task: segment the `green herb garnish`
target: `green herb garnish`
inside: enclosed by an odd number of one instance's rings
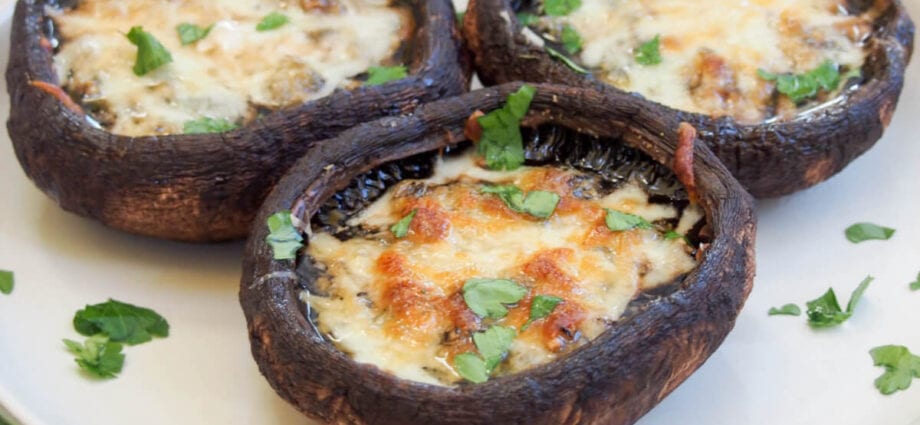
[[[873,279],[874,278],[868,275],[853,292],[848,303],[845,311],[841,309],[833,288],[831,288],[822,296],[814,300],[807,302],[807,313],[809,325],[816,328],[832,327],[840,324],[850,318],[855,310],[857,304]]]
[[[460,11],[455,13],[456,20],[459,26],[463,27],[464,19],[465,19],[466,11]]]
[[[82,344],[76,341],[65,339],[63,341],[69,351],[76,356],[75,360],[81,369],[94,376],[101,378],[114,378],[120,373],[123,367],[125,356],[122,352],[123,345],[115,342],[111,342],[109,338],[104,335],[96,335],[90,337]]]
[[[76,313],[73,322],[75,330],[84,336],[105,335],[110,341],[134,345],[150,341],[153,336],[167,337],[169,333],[169,324],[165,319],[153,310],[110,299],[106,302],[94,305],[88,305]]]
[[[534,88],[528,85],[522,85],[517,91],[509,95],[504,106],[480,117],[476,120],[482,128],[482,136],[477,148],[477,152],[484,157],[488,168],[495,170],[513,170],[518,168],[525,162],[523,144],[520,128],[520,122],[528,112],[532,100],[536,92]]]
[[[142,76],[168,63],[172,62],[172,57],[170,53],[152,34],[145,32],[141,26],[136,26],[131,28],[126,36],[130,42],[136,46],[138,50],[133,71],[138,76]]]
[[[887,345],[874,348],[870,351],[875,366],[880,366],[884,367],[886,371],[874,381],[875,386],[883,394],[888,395],[900,390],[905,390],[909,388],[913,378],[920,378],[920,356],[913,355],[907,347],[895,345]]]
[[[481,383],[486,382],[489,378],[490,372],[487,367],[486,362],[478,355],[474,353],[463,353],[455,356],[454,361],[454,367],[459,375],[463,378],[474,383]]]
[[[548,316],[552,313],[557,305],[563,301],[563,299],[555,296],[545,295],[538,295],[533,298],[531,305],[529,320],[523,325],[522,330],[526,330],[534,321],[539,320]]]
[[[794,102],[798,104],[817,95],[820,89],[827,91],[835,90],[839,85],[841,79],[838,65],[830,60],[827,60],[814,70],[801,74],[777,74],[771,73],[762,69],[758,69],[758,76],[763,79],[769,81],[775,81],[777,90],[781,93],[787,96]]]
[[[479,353],[463,353],[455,356],[454,361],[455,369],[463,378],[475,383],[481,383],[487,381],[493,370],[504,358],[517,333],[514,328],[493,326],[483,332],[473,333],[473,339]]]
[[[267,225],[270,232],[265,241],[272,247],[274,260],[286,260],[295,259],[298,251],[303,247],[303,237],[299,231],[294,227],[291,216],[291,212],[287,210],[276,213],[267,219]]]
[[[184,134],[198,134],[221,133],[231,131],[237,129],[239,126],[229,120],[223,119],[218,119],[206,117],[203,117],[196,120],[185,121],[183,130]]]
[[[399,65],[401,66],[383,67],[370,67],[368,70],[368,78],[365,83],[366,85],[373,86],[381,85],[388,82],[405,78],[408,74],[407,67]]]
[[[910,283],[909,286],[911,290],[915,291],[920,290],[920,274],[918,274],[916,281]]]
[[[579,65],[566,55],[551,47],[545,46],[544,48],[548,55],[553,58],[561,62],[568,67],[576,72],[583,74],[589,74],[590,71]]]
[[[417,213],[417,209],[413,209],[410,213],[389,228],[391,232],[396,238],[403,238],[407,236],[409,229],[411,223]]]
[[[520,25],[527,26],[537,23],[541,19],[537,15],[530,13],[521,12],[516,14],[516,17]]]
[[[7,295],[11,294],[14,288],[14,274],[12,271],[0,270],[0,293]]]
[[[508,207],[516,212],[526,213],[538,218],[547,218],[551,216],[561,199],[559,195],[555,193],[546,191],[531,191],[525,196],[523,191],[519,187],[512,185],[499,185],[495,186],[487,186],[482,188],[482,193],[495,194],[503,200]]]
[[[256,30],[262,32],[276,29],[288,23],[290,19],[285,15],[278,12],[274,12],[270,14],[265,16],[256,26]]]
[[[652,225],[645,219],[636,215],[625,213],[610,209],[606,209],[607,215],[606,213],[605,221],[608,228],[612,231],[626,231],[636,229],[651,229]]]
[[[640,64],[648,66],[660,64],[663,61],[660,53],[660,35],[656,35],[654,38],[641,44],[634,52],[634,59]]]
[[[197,25],[189,23],[182,23],[176,27],[180,41],[183,46],[191,44],[204,38],[210,33],[214,26],[213,24],[207,27],[201,27]]]
[[[795,304],[787,304],[779,308],[773,307],[768,311],[768,315],[772,316],[777,315],[783,315],[798,316],[801,314],[801,310],[799,306]]]
[[[569,14],[577,9],[581,6],[581,0],[544,0],[544,11],[546,15],[555,16],[564,16]]]
[[[562,28],[560,36],[560,40],[569,54],[576,54],[581,51],[583,44],[583,40],[579,33],[571,25],[566,24]]]
[[[518,302],[526,295],[527,289],[511,280],[503,279],[490,279],[474,278],[466,281],[462,289],[464,299],[468,307],[477,315],[484,318],[501,318],[506,316],[508,311],[504,304],[513,304]]]
[[[871,223],[858,223],[850,226],[845,230],[845,235],[848,240],[853,243],[858,243],[870,240],[887,240],[892,237],[896,230],[891,228],[881,226]]]

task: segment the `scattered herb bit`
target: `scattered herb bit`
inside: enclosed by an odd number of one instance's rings
[[[458,25],[462,26],[464,22],[466,11],[459,11],[461,12],[456,12],[456,18]]]
[[[826,60],[819,66],[813,70],[802,74],[777,74],[771,73],[762,69],[758,69],[758,76],[763,79],[769,81],[775,81],[777,90],[781,93],[787,96],[794,102],[798,104],[817,95],[820,89],[827,91],[835,90],[839,85],[841,79],[838,65],[830,60]]]
[[[463,297],[468,307],[477,315],[484,318],[501,318],[507,315],[508,311],[504,304],[513,304],[518,302],[527,294],[527,289],[511,280],[503,279],[470,279],[465,282],[463,289]]]
[[[671,241],[669,240],[681,239],[688,245],[692,246],[693,244],[687,236],[680,233],[674,230],[668,230],[664,235],[665,240]]]
[[[290,210],[285,210],[272,215],[267,220],[267,225],[270,232],[265,241],[272,247],[275,260],[286,260],[295,259],[298,251],[303,245],[303,237],[293,224]]]
[[[226,119],[216,119],[207,117],[203,117],[196,120],[186,121],[184,124],[183,132],[186,134],[197,134],[220,133],[231,131],[238,128],[238,125]]]
[[[911,290],[915,291],[920,290],[920,274],[918,274],[916,281],[912,282],[911,282],[909,286]],[[1,288],[0,288],[1,291],[3,289]]]
[[[516,14],[517,19],[522,26],[528,26],[539,22],[540,18],[535,14],[522,12]]]
[[[563,301],[563,299],[555,296],[545,295],[538,295],[533,298],[530,311],[530,315],[528,321],[523,325],[522,330],[526,330],[534,321],[539,320],[548,316],[552,313],[557,305]]]
[[[475,353],[464,353],[454,356],[454,366],[459,375],[470,382],[477,383],[482,383],[488,380],[490,373],[484,360]]]
[[[370,67],[368,70],[368,78],[365,83],[366,85],[373,86],[381,85],[388,82],[406,78],[408,74],[407,67],[399,65],[401,66],[383,67]]]
[[[557,50],[552,48],[546,45],[544,48],[549,55],[551,57],[562,62],[566,66],[575,71],[582,74],[588,74],[591,72],[575,62],[570,58]]]
[[[551,216],[561,199],[559,195],[555,193],[546,191],[532,191],[527,193],[526,198],[523,192],[519,187],[512,185],[499,185],[497,186],[487,186],[482,188],[483,193],[495,194],[506,203],[508,207],[517,212],[521,212],[526,213],[538,218],[547,218]]]
[[[807,312],[809,325],[816,328],[832,327],[840,324],[850,318],[855,310],[857,304],[865,291],[874,278],[868,275],[853,292],[847,305],[846,311],[842,311],[833,288],[831,288],[822,296],[814,300],[807,302]]]
[[[490,373],[502,361],[517,333],[515,329],[510,327],[493,326],[483,332],[477,332],[473,334],[473,340],[480,354],[485,360],[486,366]]]
[[[870,240],[887,240],[892,237],[896,230],[891,228],[881,226],[871,223],[858,223],[850,226],[845,230],[845,235],[848,240],[853,243],[858,243]]]
[[[214,27],[214,24],[204,28],[194,24],[188,23],[182,23],[176,27],[180,41],[183,46],[189,45],[206,37]]]
[[[634,52],[634,59],[640,64],[648,66],[660,64],[663,61],[660,53],[660,35],[656,35],[654,38],[641,44]]]
[[[565,16],[578,9],[581,5],[581,0],[544,0],[544,11],[546,15],[555,16]]]
[[[14,288],[14,274],[12,271],[0,270],[0,293],[7,295],[11,294]]]
[[[404,217],[395,224],[391,226],[390,230],[393,235],[397,238],[403,238],[407,236],[409,229],[411,223],[417,213],[417,209],[413,209],[409,214]]]
[[[114,378],[120,373],[123,367],[125,356],[122,352],[123,345],[115,342],[111,342],[109,338],[104,335],[95,335],[90,337],[82,344],[76,341],[65,339],[63,341],[70,352],[76,356],[75,360],[81,369],[94,376],[101,378]]]
[[[560,38],[560,40],[569,54],[576,54],[581,51],[583,44],[583,40],[579,33],[570,25],[567,24],[562,27]]]
[[[172,62],[172,57],[170,53],[152,34],[145,32],[141,26],[136,26],[131,28],[126,36],[131,43],[138,48],[135,64],[133,68],[134,73],[138,76],[142,76],[168,63]]]
[[[774,307],[769,310],[767,314],[771,316],[778,315],[801,316],[801,310],[799,306],[795,304],[787,304],[779,308]]]
[[[519,90],[509,95],[506,104],[501,108],[488,113],[476,119],[482,128],[482,136],[478,144],[477,152],[484,157],[488,168],[495,170],[513,170],[518,168],[525,162],[523,144],[520,128],[520,122],[526,114],[536,91],[532,86],[522,85]]]
[[[134,345],[150,341],[153,336],[167,337],[169,333],[169,324],[165,319],[153,310],[110,299],[106,302],[94,305],[88,305],[76,313],[73,322],[75,330],[84,336],[105,335],[110,341]]]
[[[907,347],[896,345],[886,345],[873,348],[870,352],[875,366],[880,366],[884,367],[886,371],[874,381],[875,386],[882,394],[887,395],[891,394],[899,390],[905,390],[910,387],[912,379],[916,378],[920,378],[920,356],[913,355]]]
[[[636,215],[621,212],[616,210],[606,209],[607,212],[605,220],[607,227],[612,231],[625,231],[632,230],[637,228],[642,229],[651,229],[652,225],[643,218]]]
[[[285,15],[278,12],[274,12],[270,14],[265,16],[256,26],[256,30],[262,32],[276,29],[288,23],[290,19]]]

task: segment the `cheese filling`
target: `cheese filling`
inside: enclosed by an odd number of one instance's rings
[[[842,73],[859,69],[865,61],[864,42],[872,30],[871,17],[848,15],[842,0],[710,0],[705,2],[681,0],[582,0],[581,6],[566,16],[542,18],[541,27],[559,39],[562,26],[571,26],[584,41],[575,56],[601,80],[625,90],[639,93],[649,99],[677,109],[717,116],[731,116],[740,122],[755,123],[775,117],[788,118],[796,114],[800,107],[784,96],[776,96],[776,83],[761,78],[757,73],[760,69],[777,74],[802,74],[813,70],[828,60],[839,66]],[[661,63],[650,65],[640,64],[635,57],[637,49],[658,36]],[[840,94],[838,89],[810,101],[827,101]]]
[[[80,0],[74,9],[47,9],[62,39],[53,61],[61,85],[105,128],[114,133],[128,136],[182,134],[185,123],[206,118],[240,124],[250,121],[265,111],[293,105],[328,95],[338,88],[350,88],[359,84],[354,78],[371,67],[387,63],[411,30],[408,10],[390,6],[386,0],[305,0],[290,2],[267,0],[192,0],[174,1],[152,0]],[[133,26],[140,26],[155,37],[171,54],[173,61],[142,76],[136,76],[132,70],[139,49],[124,36]],[[189,45],[181,45],[177,27],[185,23],[211,28],[207,36]],[[272,12],[287,16],[287,23],[271,30],[257,31],[257,25]]]
[[[478,352],[471,335],[495,325],[514,328],[517,335],[493,375],[512,373],[546,363],[598,336],[621,315],[638,292],[674,282],[697,265],[690,248],[683,238],[666,237],[664,228],[686,235],[704,216],[695,204],[680,210],[669,204],[650,203],[648,194],[633,181],[612,191],[603,188],[597,175],[560,167],[525,167],[511,173],[482,170],[470,154],[438,162],[433,176],[424,180],[403,180],[346,224],[361,231],[344,241],[328,233],[315,232],[306,251],[323,271],[313,292],[304,292],[303,298],[316,314],[315,323],[339,349],[351,355],[355,361],[374,365],[401,378],[432,384],[451,385],[462,380],[453,360],[462,353]],[[478,317],[463,298],[464,282],[477,278],[510,279],[528,290],[526,295],[508,308],[507,316],[499,319]],[[513,210],[497,195],[482,192],[484,187],[514,184],[526,193],[538,190],[554,192],[562,198],[546,220]],[[605,223],[606,209],[636,215],[656,224],[654,228],[611,231]],[[531,304],[536,296],[553,296],[563,300],[548,315],[523,328],[530,315]],[[398,238],[391,232],[391,226],[413,213],[406,237]]]

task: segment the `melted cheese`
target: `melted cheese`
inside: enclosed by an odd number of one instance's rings
[[[628,184],[613,192],[590,199],[576,198],[573,194],[577,185],[584,194],[585,181],[596,181],[585,173],[548,167],[524,168],[511,173],[482,170],[468,155],[439,164],[435,176],[423,181],[402,181],[348,223],[364,230],[366,235],[342,241],[327,233],[315,232],[307,251],[325,271],[319,285],[321,295],[305,294],[305,299],[318,314],[317,325],[343,350],[359,362],[373,364],[400,377],[421,382],[445,385],[461,380],[451,365],[454,354],[475,350],[469,334],[485,327],[467,307],[460,293],[465,280],[472,278],[506,278],[528,287],[529,295],[497,323],[519,329],[528,318],[530,300],[537,294],[558,296],[566,300],[547,318],[536,322],[516,338],[500,373],[511,373],[553,360],[562,353],[599,335],[609,323],[617,319],[638,291],[671,282],[696,266],[687,246],[680,240],[667,240],[655,230],[611,231],[604,226],[605,208],[636,214],[651,221],[670,220],[689,227],[702,217],[694,206],[687,209],[681,218],[672,206],[649,203],[647,194],[636,184]],[[552,216],[544,221],[511,210],[494,195],[480,193],[485,182],[517,185],[526,191],[547,189],[563,196]],[[407,238],[395,240],[388,228],[415,209]]]
[[[336,89],[354,85],[353,77],[389,60],[410,28],[407,11],[388,6],[384,0],[299,1],[290,3],[268,0],[193,0],[173,1],[151,0],[81,0],[74,10],[48,9],[64,41],[53,60],[61,84],[112,133],[133,136],[183,133],[183,123],[205,117],[239,123],[251,120],[263,109],[274,109],[326,96]],[[173,57],[173,62],[140,77],[132,72],[138,49],[124,36],[132,26],[141,26],[163,44]],[[181,46],[175,27],[182,23],[191,23],[204,27],[214,25],[208,36],[189,46]],[[258,32],[255,26],[271,12],[281,12],[289,18],[289,23],[273,30]],[[313,7],[333,3],[332,8]]]
[[[848,69],[856,69],[863,65],[865,53],[861,43],[871,30],[871,22],[864,17],[846,15],[840,0],[711,0],[704,2],[680,0],[582,0],[582,6],[569,15],[555,20],[571,25],[585,39],[579,60],[596,71],[597,77],[620,88],[639,93],[649,99],[678,109],[718,116],[732,116],[743,122],[758,122],[776,115],[794,115],[797,108],[786,99],[778,105],[773,104],[773,84],[758,77],[758,69],[779,73],[801,73],[810,71],[828,59]],[[633,49],[657,35],[661,37],[660,51],[663,60],[659,65],[647,66],[636,63]]]

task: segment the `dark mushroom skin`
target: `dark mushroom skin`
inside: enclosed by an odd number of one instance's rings
[[[696,370],[723,341],[751,289],[754,267],[755,221],[751,198],[703,144],[696,144],[694,159],[697,194],[713,233],[713,241],[696,269],[686,276],[678,290],[641,306],[638,312],[625,316],[599,337],[554,362],[479,384],[442,387],[401,380],[375,367],[356,363],[316,331],[298,294],[317,277],[302,272],[309,260],[273,261],[271,248],[265,243],[267,216],[287,208],[306,223],[325,201],[367,170],[421,153],[437,151],[462,141],[465,121],[475,110],[496,110],[519,84],[508,84],[421,106],[410,116],[386,118],[349,129],[332,142],[318,145],[283,177],[261,209],[246,248],[240,298],[246,316],[254,358],[276,392],[310,417],[335,424],[632,424]],[[538,84],[526,126],[559,125],[585,134],[615,138],[646,153],[658,163],[670,164],[677,146],[678,121],[648,114],[640,100],[622,93]]]
[[[222,134],[154,136],[133,138],[115,135],[91,126],[83,116],[52,95],[35,87],[32,82],[59,83],[52,67],[52,50],[47,38],[51,20],[44,13],[45,6],[59,4],[53,0],[20,0],[16,6],[11,37],[11,54],[6,76],[11,102],[8,130],[21,166],[37,186],[68,211],[99,220],[109,226],[133,233],[183,241],[209,242],[243,238],[261,202],[282,173],[311,146],[357,124],[384,116],[404,113],[427,101],[460,94],[469,88],[470,62],[461,49],[461,39],[450,0],[404,0],[414,12],[415,33],[402,52],[410,77],[380,86],[337,91],[329,96],[295,107],[277,110],[237,130]]]
[[[821,107],[790,120],[753,125],[740,124],[728,117],[720,118],[677,110],[646,100],[643,109],[654,115],[669,115],[693,125],[699,132],[700,137],[752,195],[759,198],[777,197],[810,187],[831,177],[872,146],[880,137],[892,118],[904,81],[904,72],[912,54],[914,26],[900,0],[851,1],[850,6],[855,10],[866,10],[873,6],[881,11],[867,48],[869,53],[863,67],[864,81],[857,89],[845,93],[845,101]],[[464,35],[473,54],[477,73],[486,85],[516,81],[552,83],[619,90],[593,78],[576,72],[551,57],[541,48],[532,46],[521,33],[522,27],[515,16],[515,9],[522,6],[520,0],[471,0],[464,21]]]

